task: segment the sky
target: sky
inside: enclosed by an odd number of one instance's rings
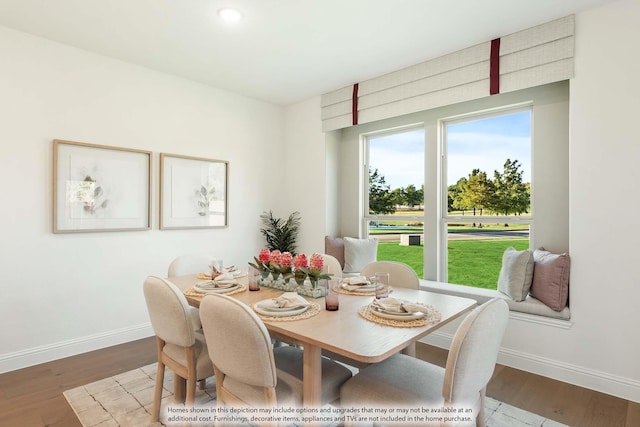
[[[447,185],[453,184],[463,177],[467,177],[475,167],[487,173],[488,177],[492,179],[494,170],[502,172],[504,163],[508,157],[512,160],[517,159],[520,163],[524,182],[530,182],[531,160],[531,127],[530,110],[475,120],[469,120],[462,122],[453,122],[447,125]],[[369,161],[371,166],[378,169],[384,176],[391,189],[403,187],[412,184],[419,188],[423,184],[424,152],[424,130],[420,128],[399,133],[369,137]]]

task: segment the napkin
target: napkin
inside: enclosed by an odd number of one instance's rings
[[[370,283],[367,277],[363,276],[353,276],[355,277],[350,277],[343,279],[343,282],[349,285],[360,286],[370,285]]]
[[[281,296],[272,299],[276,307],[280,308],[308,306],[309,302],[295,292],[285,292]]]
[[[227,288],[232,286],[229,281],[207,280],[208,281],[199,282],[195,284],[195,287],[199,289],[206,290],[218,289],[223,288]]]
[[[214,279],[213,278],[214,282],[228,282],[233,280],[234,279],[234,275],[230,273],[224,273],[217,275]]]
[[[421,312],[425,309],[421,305],[394,298],[386,298],[378,300],[374,300],[371,304],[388,312],[395,313],[414,313]]]

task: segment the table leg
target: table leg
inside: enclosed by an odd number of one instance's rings
[[[303,402],[305,407],[312,408],[317,408],[321,407],[321,374],[321,349],[320,347],[305,343],[303,353]]]
[[[402,350],[401,353],[412,357],[416,357],[416,342],[413,342]]]

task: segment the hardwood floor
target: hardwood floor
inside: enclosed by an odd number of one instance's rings
[[[62,394],[66,390],[152,363],[156,360],[154,337],[144,339],[11,372],[0,375],[0,427],[82,427]],[[486,394],[499,400],[565,424],[578,427],[629,427],[640,426],[640,404],[528,373],[498,364]],[[444,366],[447,351],[419,343],[417,357]]]

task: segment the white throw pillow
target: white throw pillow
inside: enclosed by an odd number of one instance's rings
[[[498,284],[498,290],[507,295],[515,301],[522,301],[526,299],[532,284],[534,264],[533,252],[530,250],[517,251],[514,247],[510,247],[505,250],[502,260],[502,266],[499,277]]]
[[[344,273],[351,273],[360,272],[364,266],[377,260],[377,250],[378,240],[374,238],[364,239],[359,239],[347,237],[344,237]]]

